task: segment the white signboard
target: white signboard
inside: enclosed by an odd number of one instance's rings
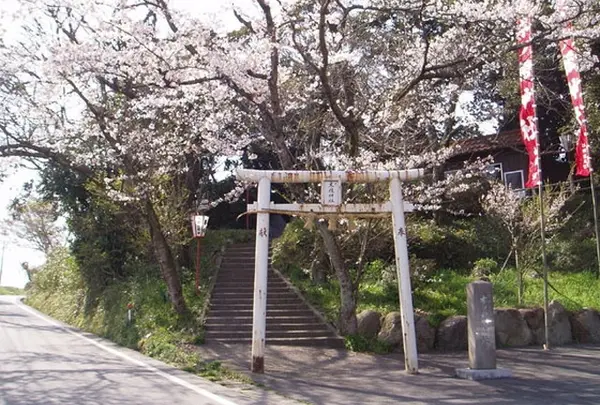
[[[196,215],[192,217],[193,235],[195,237],[204,237],[208,225],[209,217],[207,216],[200,215]]]
[[[321,199],[321,203],[326,206],[339,205],[341,204],[341,197],[342,191],[341,182],[338,180],[324,180],[321,185],[322,189]]]

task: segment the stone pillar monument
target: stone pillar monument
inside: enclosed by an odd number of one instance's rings
[[[477,380],[512,377],[512,373],[507,369],[496,369],[495,319],[493,304],[492,284],[485,281],[476,281],[467,285],[466,289],[467,295],[468,343],[469,355],[469,368],[456,369],[456,373],[459,378]]]

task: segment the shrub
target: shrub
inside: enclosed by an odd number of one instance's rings
[[[576,272],[584,270],[588,270],[596,267],[597,262],[595,240],[592,238],[581,239],[573,238],[561,238],[552,241],[549,245],[548,254],[552,267],[559,271],[563,271]]]
[[[469,219],[457,220],[444,226],[438,225],[431,221],[417,218],[409,220],[409,251],[418,258],[434,260],[438,268],[459,269],[467,269],[472,267],[475,261],[482,257],[489,257],[495,259],[503,259],[508,255],[509,247],[509,240],[507,235],[494,226],[492,218],[478,217]]]
[[[488,258],[484,258],[476,261],[472,270],[471,275],[476,278],[487,277],[497,272],[499,268],[498,264],[495,260]]]
[[[317,236],[315,232],[304,228],[304,220],[297,219],[288,223],[281,237],[273,241],[272,257],[273,265],[282,272],[287,273],[297,269],[308,269],[312,263],[314,242]]]
[[[356,352],[369,352],[379,354],[384,354],[389,353],[393,351],[393,346],[390,345],[384,342],[380,341],[375,338],[369,339],[361,335],[355,334],[353,335],[348,335],[344,337],[345,341],[345,345],[346,349]]]

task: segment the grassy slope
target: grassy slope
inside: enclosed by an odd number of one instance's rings
[[[107,288],[95,303],[90,302],[74,261],[67,256],[49,260],[49,264],[37,276],[33,286],[27,293],[27,303],[33,307],[64,322],[109,339],[121,345],[138,350],[145,354],[183,369],[213,380],[238,380],[249,382],[247,378],[229,371],[216,362],[203,362],[198,353],[190,349],[191,344],[203,343],[203,333],[199,316],[205,303],[205,292],[211,276],[215,273],[214,261],[210,259],[229,241],[248,240],[248,235],[243,232],[209,232],[203,243],[202,282],[200,296],[195,296],[193,289],[193,275],[189,271],[184,279],[184,293],[192,316],[183,319],[175,314],[166,296],[166,286],[160,278],[143,275],[135,279],[115,283]],[[131,324],[127,322],[127,304],[133,304],[133,320]]]
[[[442,271],[428,281],[415,286],[413,293],[414,307],[431,314],[430,321],[435,325],[448,316],[466,314],[466,296],[465,287],[473,278],[451,271]],[[554,272],[549,275],[549,281],[557,290],[550,289],[549,297],[560,301],[568,310],[576,310],[585,307],[600,308],[600,282],[592,272],[570,273],[562,273]],[[385,313],[398,310],[398,300],[397,289],[393,284],[375,283],[363,283],[360,288],[358,310],[370,309]],[[338,312],[339,302],[339,294],[336,284],[314,285],[305,277],[301,277],[297,274],[291,279],[307,296],[310,301],[321,308],[330,320],[335,320]],[[516,274],[514,270],[507,270],[490,278],[494,286],[494,299],[496,307],[517,307]],[[526,277],[525,284],[524,306],[542,306],[542,278]]]
[[[19,288],[13,287],[0,287],[0,295],[22,295],[24,294],[24,290]]]

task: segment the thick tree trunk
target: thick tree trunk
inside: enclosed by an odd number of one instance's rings
[[[313,258],[310,269],[311,281],[315,284],[320,284],[324,282],[323,261],[324,257],[324,253],[320,246],[318,237],[317,237],[314,244],[313,251]]]
[[[515,255],[515,265],[517,276],[517,293],[518,305],[522,305],[522,303],[524,292],[523,270],[519,267],[519,251],[517,247],[516,242],[513,242],[513,247]]]
[[[352,279],[348,270],[345,265],[340,248],[334,235],[328,228],[326,223],[317,221],[317,226],[322,237],[327,251],[337,276],[340,287],[340,297],[341,301],[340,314],[340,333],[343,335],[357,334],[356,299],[354,291]]]
[[[166,283],[170,299],[174,309],[178,314],[183,315],[188,311],[183,295],[181,282],[175,261],[170,247],[164,235],[157,215],[152,203],[147,199],[145,202],[146,215],[150,231],[151,239],[155,255],[159,263],[162,275]]]

